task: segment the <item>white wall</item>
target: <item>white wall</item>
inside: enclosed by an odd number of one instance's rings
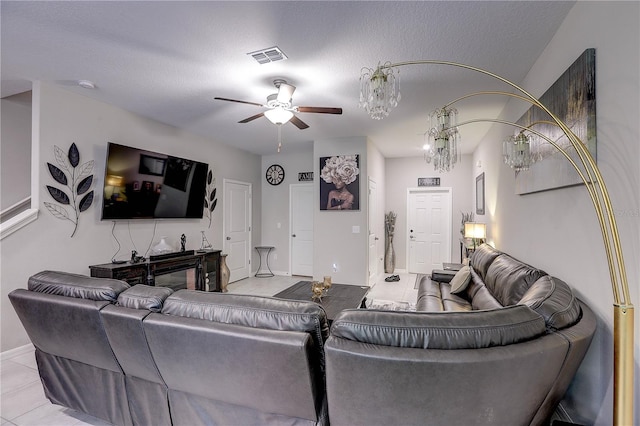
[[[594,340],[563,403],[575,421],[585,424],[607,425],[612,423],[613,384],[612,379],[613,301],[607,265],[598,224],[586,190],[582,187],[567,188],[522,196],[514,195],[514,173],[501,162],[501,139],[513,129],[494,127],[484,143],[475,153],[474,161],[481,160],[491,172],[486,174],[487,219],[492,223],[490,238],[497,247],[568,282],[598,316],[598,326]],[[620,232],[625,257],[633,304],[639,307],[640,211],[640,86],[640,2],[578,2],[521,85],[535,95],[540,96],[586,48],[596,47],[597,162],[609,190]],[[635,424],[640,424],[639,345],[640,327],[636,308],[635,323]],[[505,119],[515,122],[529,105],[511,100],[503,115]]]
[[[320,279],[326,275],[331,275],[334,283],[358,285],[364,285],[368,282],[367,271],[367,189],[368,164],[367,155],[367,137],[354,137],[352,138],[330,139],[314,141],[313,165],[316,185],[314,191],[315,196],[314,207],[314,255],[313,278]],[[359,154],[360,182],[360,211],[331,210],[320,211],[319,188],[320,171],[319,166],[320,157]],[[360,228],[358,233],[353,232],[353,226]],[[338,266],[336,273],[332,268],[333,263]]]
[[[1,136],[0,155],[1,163],[0,168],[2,175],[0,182],[0,210],[7,208],[31,195],[31,91],[1,99]]]
[[[472,165],[472,155],[463,155],[461,161],[450,172],[441,174],[434,171],[432,164],[427,164],[422,157],[404,158],[386,158],[386,212],[393,211],[397,213],[396,226],[396,233],[394,237],[394,247],[396,255],[396,268],[405,270],[409,267],[406,250],[407,244],[407,188],[418,188],[418,177],[441,177],[441,187],[452,187],[452,226],[451,261],[460,262],[460,237],[461,211],[468,212],[473,211],[475,219],[482,222],[484,218],[475,216],[475,203],[474,199],[475,177],[483,171]],[[473,178],[473,185],[468,184]]]
[[[93,189],[97,192],[93,205],[81,215],[76,236],[70,238],[74,226],[69,222],[57,219],[41,205],[38,220],[2,240],[1,299],[1,334],[0,351],[5,351],[29,343],[28,339],[6,295],[15,288],[26,288],[28,276],[45,269],[89,274],[88,265],[110,262],[118,247],[111,234],[113,223],[100,221],[101,195],[108,141],[207,162],[213,170],[216,178],[219,195],[212,226],[208,229],[208,220],[159,220],[153,240],[154,221],[118,222],[114,232],[122,246],[117,258],[129,258],[134,244],[139,253],[144,253],[152,242],[157,242],[163,234],[177,249],[182,232],[187,236],[187,250],[200,248],[201,231],[206,231],[207,237],[215,248],[222,248],[222,180],[226,178],[252,183],[254,188],[252,240],[259,243],[261,234],[260,222],[262,198],[260,191],[261,178],[259,157],[142,117],[47,84],[41,84],[40,156],[41,170],[39,181],[40,201],[53,201],[46,189],[46,185],[56,185],[46,167],[46,162],[56,163],[54,156],[54,144],[66,151],[74,141],[80,150],[81,162],[95,160]],[[257,258],[254,252],[252,263],[256,264]]]
[[[270,255],[269,264],[272,271],[277,275],[286,275],[291,273],[290,264],[290,184],[299,184],[298,173],[313,171],[313,151],[311,145],[307,148],[299,149],[283,148],[282,152],[262,157],[262,197],[263,201],[262,212],[262,245],[275,246]],[[280,185],[274,186],[267,183],[265,179],[266,169],[273,164],[278,164],[284,167],[285,173],[285,179]]]

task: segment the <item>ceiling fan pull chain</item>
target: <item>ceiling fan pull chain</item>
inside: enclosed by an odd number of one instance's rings
[[[281,127],[283,126],[280,124],[277,125],[278,131],[278,145],[277,152],[280,153],[282,144]]]

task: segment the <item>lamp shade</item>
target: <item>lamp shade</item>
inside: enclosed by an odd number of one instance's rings
[[[486,238],[486,224],[482,223],[472,222],[465,222],[464,227],[464,234],[465,238],[483,239]]]
[[[112,175],[108,175],[106,179],[106,185],[117,187],[118,187],[122,186],[124,179],[122,176]]]
[[[263,113],[273,124],[285,124],[293,117],[293,113],[290,111],[279,107],[268,110]]]

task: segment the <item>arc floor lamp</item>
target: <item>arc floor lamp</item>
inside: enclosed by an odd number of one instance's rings
[[[472,120],[457,124],[458,126],[479,121],[490,121],[518,127],[523,131],[530,132],[537,135],[555,147],[570,163],[581,179],[590,196],[600,227],[607,259],[613,296],[614,333],[614,387],[613,424],[617,426],[633,424],[634,342],[634,309],[631,300],[621,244],[618,229],[606,184],[594,159],[587,147],[569,128],[565,123],[536,98],[520,86],[492,72],[472,66],[454,62],[437,60],[417,60],[397,63],[386,63],[374,69],[364,68],[361,78],[360,105],[365,108],[374,119],[380,119],[388,115],[391,109],[395,107],[400,99],[398,80],[394,74],[396,68],[408,65],[441,65],[457,67],[484,74],[494,78],[515,89],[519,94],[503,92],[479,92],[479,94],[500,94],[512,96],[524,100],[541,109],[549,116],[551,121],[561,129],[570,142],[570,146],[577,154],[577,160],[563,147],[544,135],[528,127],[498,119],[486,120]]]

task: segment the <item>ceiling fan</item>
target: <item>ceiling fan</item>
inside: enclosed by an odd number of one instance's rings
[[[279,92],[272,94],[267,97],[267,104],[262,104],[253,102],[217,97],[213,99],[246,104],[269,108],[265,111],[242,120],[238,123],[247,123],[263,116],[270,120],[273,124],[284,124],[290,122],[300,129],[307,129],[309,126],[297,117],[294,113],[311,113],[334,114],[342,114],[342,108],[295,106],[292,105],[292,96],[297,87],[289,84],[284,79],[277,79],[272,82]]]

